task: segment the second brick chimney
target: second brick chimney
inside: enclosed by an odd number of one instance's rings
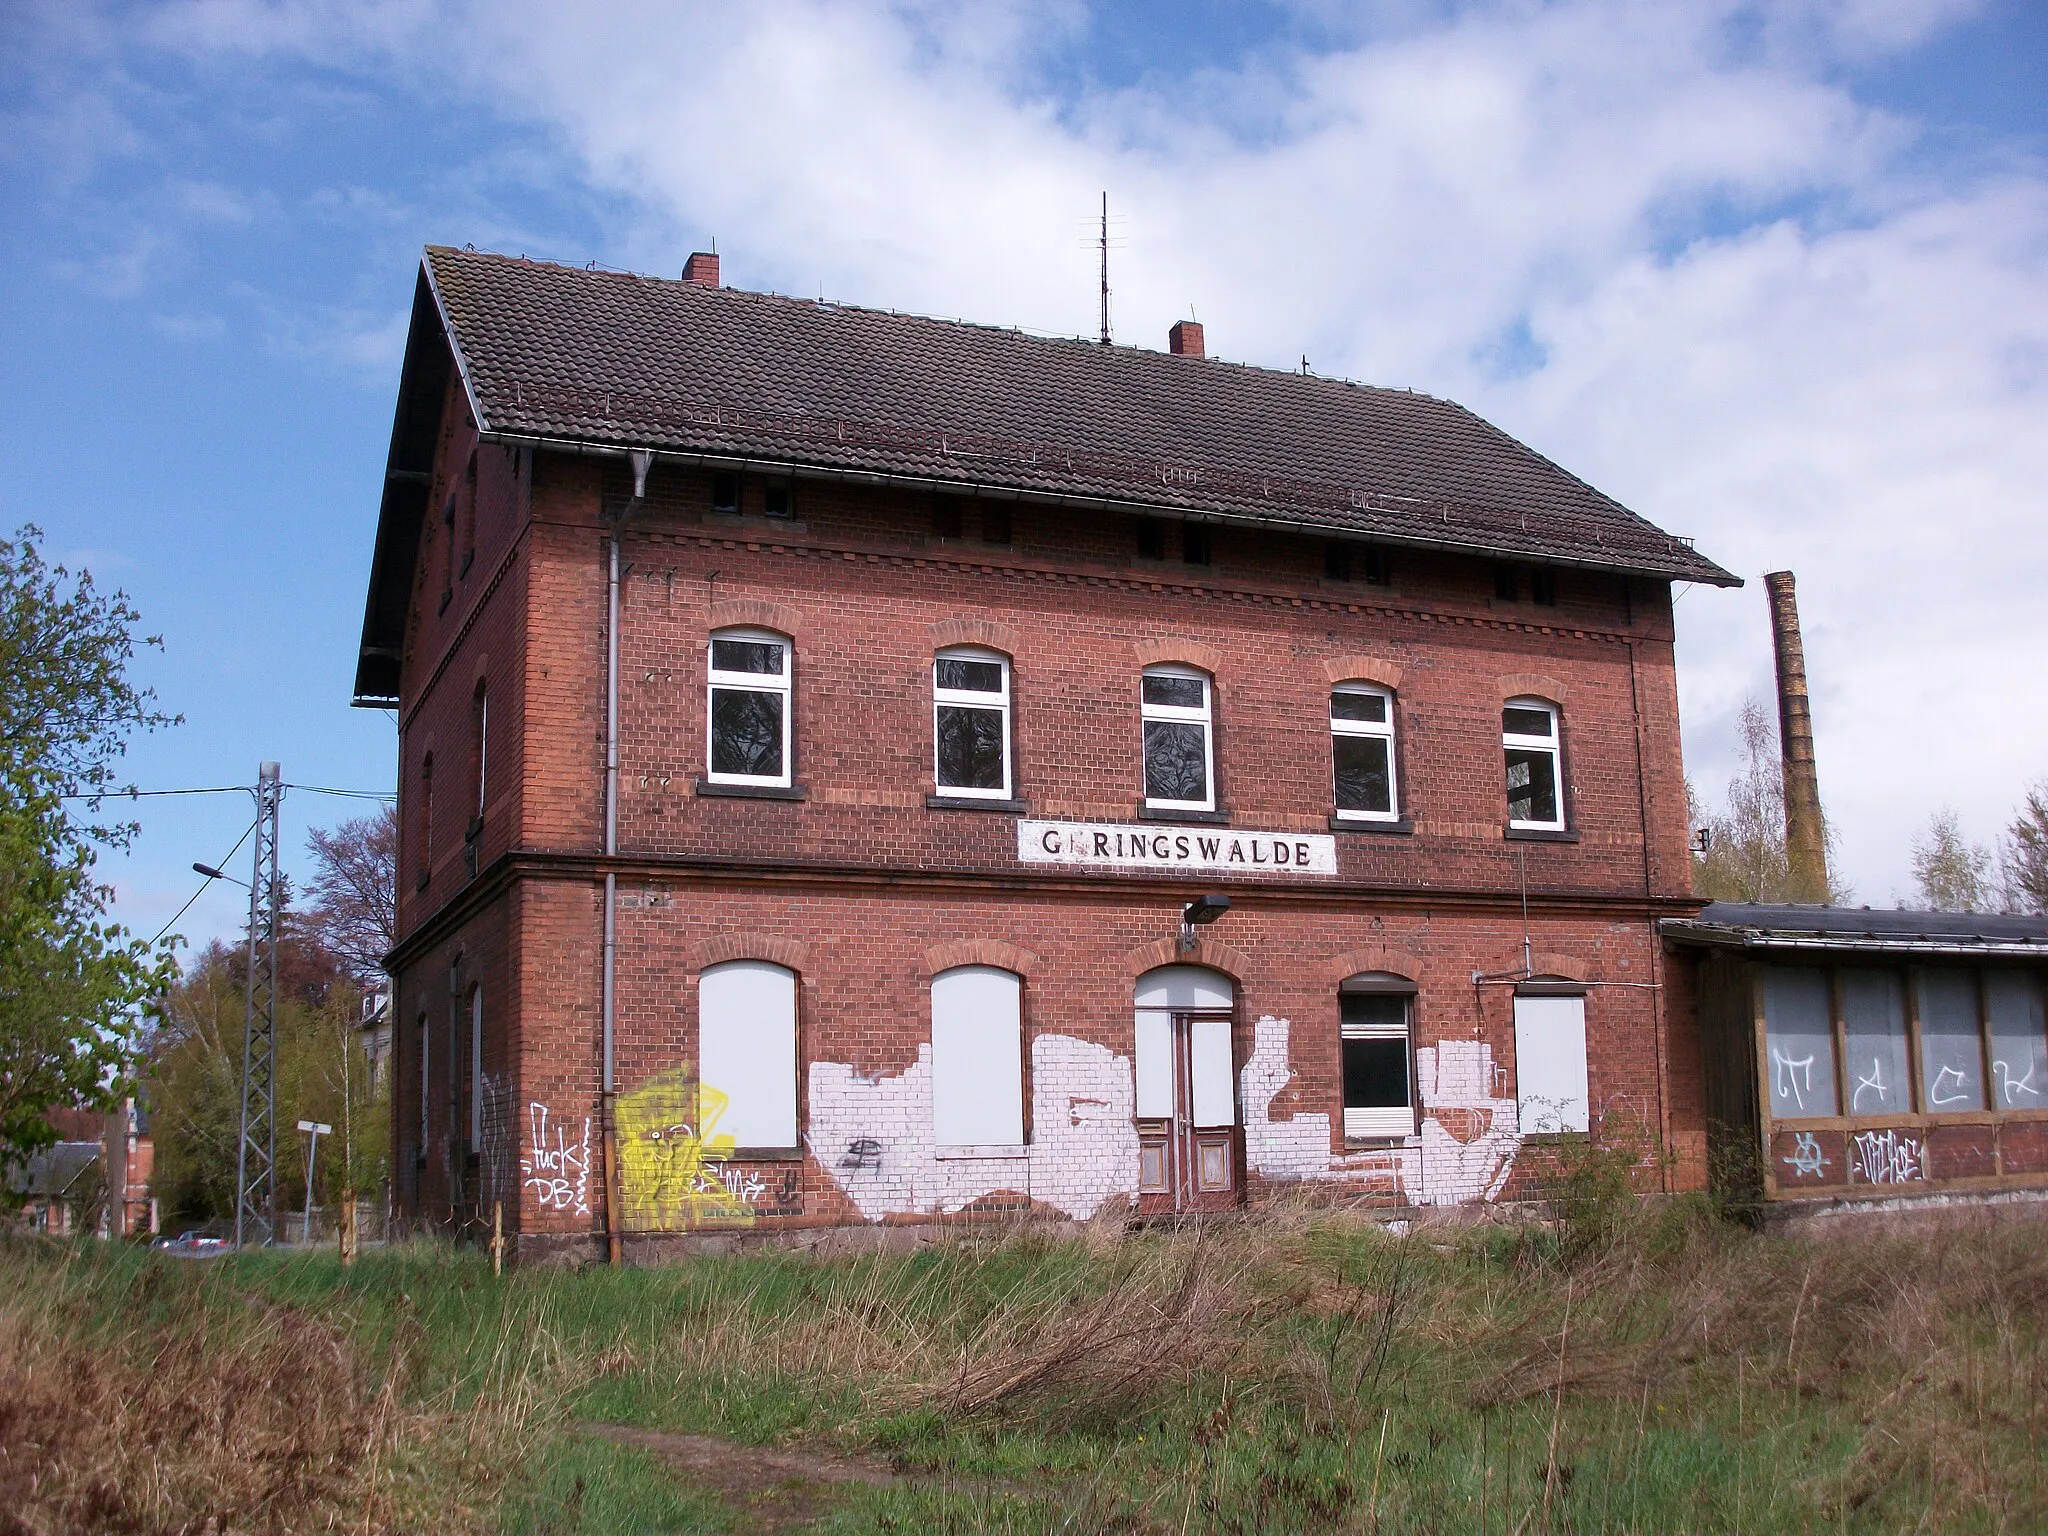
[[[689,256],[683,271],[683,281],[715,288],[720,286],[720,259],[716,253],[695,252]]]
[[[1172,354],[1202,358],[1206,357],[1204,332],[1201,323],[1193,320],[1177,321],[1169,330],[1169,350]]]

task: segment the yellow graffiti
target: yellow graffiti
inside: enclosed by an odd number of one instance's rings
[[[755,1214],[748,1195],[758,1190],[758,1181],[728,1180],[724,1164],[735,1149],[734,1137],[714,1131],[730,1100],[722,1092],[696,1082],[686,1069],[659,1076],[617,1100],[616,1115],[624,1225],[628,1231],[667,1232],[709,1225],[751,1224]]]

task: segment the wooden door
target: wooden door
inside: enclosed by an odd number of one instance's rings
[[[1242,1202],[1241,1149],[1231,1011],[1223,1010],[1172,1011],[1165,1037],[1153,1045],[1166,1051],[1171,1086],[1169,1103],[1149,1105],[1169,1113],[1141,1116],[1136,1121],[1139,1143],[1139,1214],[1160,1215],[1233,1209]]]

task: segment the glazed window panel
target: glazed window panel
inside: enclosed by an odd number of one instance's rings
[[[934,663],[935,782],[940,792],[990,799],[1008,799],[1011,793],[1009,663],[994,653],[956,651],[939,654]]]
[[[1763,974],[1767,1064],[1772,1118],[1780,1120],[1834,1116],[1838,1111],[1835,1066],[1835,1048],[1827,972],[1817,967],[1766,967]]]
[[[1559,714],[1555,707],[1538,699],[1510,700],[1502,711],[1503,742],[1509,825],[1514,828],[1534,830],[1562,830],[1564,826],[1561,792]]]
[[[1342,685],[1331,694],[1330,706],[1336,813],[1341,820],[1393,820],[1397,814],[1393,730],[1393,697],[1387,691],[1362,685]]]
[[[1989,970],[1984,973],[1985,1007],[1989,1025],[1992,1063],[1992,1094],[1995,1107],[2001,1110],[2024,1110],[2048,1108],[2048,1026],[2044,1026],[2043,988],[2036,974],[2014,970]]]
[[[790,783],[789,737],[791,698],[790,643],[781,636],[741,631],[714,635],[711,640],[708,697],[708,772],[712,781],[787,787]]]
[[[1340,994],[1340,1038],[1344,1135],[1353,1138],[1404,1137],[1415,1133],[1412,1082],[1411,997],[1394,993],[1346,993]]]
[[[1976,976],[1967,970],[1944,968],[1921,972],[1916,987],[1922,1049],[1921,1078],[1925,1109],[1935,1114],[1979,1111],[1985,1107],[1982,1043]]]
[[[1907,1113],[1913,1108],[1910,1089],[1908,1042],[1902,981],[1896,971],[1871,969],[1844,969],[1836,972],[1843,1016],[1846,1059],[1843,1079],[1849,1115],[1869,1117]]]
[[[1158,809],[1214,810],[1212,684],[1207,675],[1191,668],[1171,666],[1148,669],[1142,678],[1141,705],[1145,793],[1147,804]]]

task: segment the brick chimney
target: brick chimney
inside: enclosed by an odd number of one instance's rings
[[[1770,602],[1778,689],[1790,895],[1795,902],[1826,904],[1829,898],[1824,826],[1813,741],[1809,697],[1793,572],[1783,571],[1764,575]]]
[[[1191,320],[1177,321],[1169,330],[1169,351],[1174,355],[1202,358],[1206,357],[1204,332],[1201,323]]]
[[[688,257],[683,273],[683,281],[715,288],[720,287],[720,257],[715,253],[694,252]]]

